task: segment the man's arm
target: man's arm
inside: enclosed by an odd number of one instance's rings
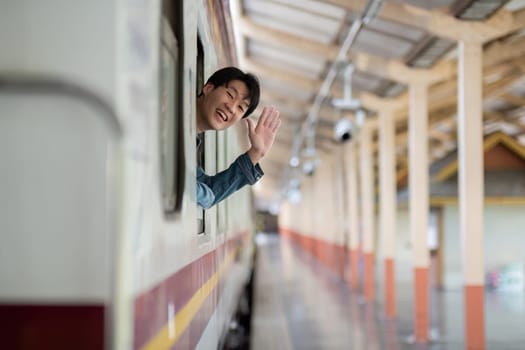
[[[225,170],[213,175],[207,175],[200,166],[197,169],[197,201],[200,206],[206,209],[216,204],[243,187],[248,184],[252,185],[256,183],[264,174],[259,165],[253,165],[247,152],[240,156]]]
[[[203,208],[205,209],[209,209],[214,204],[215,200],[215,196],[213,192],[210,187],[205,184],[204,182],[198,181],[197,182],[197,204]]]

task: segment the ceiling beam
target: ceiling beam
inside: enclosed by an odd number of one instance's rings
[[[430,84],[441,81],[455,75],[457,70],[455,62],[450,60],[445,61],[435,65],[433,69],[415,68],[410,67],[401,61],[385,59],[367,54],[359,53],[353,54],[353,61],[358,69],[385,78],[401,83],[408,84],[419,82]]]
[[[507,43],[506,40],[499,40],[489,43],[485,49],[484,47],[483,58],[483,66],[486,68],[506,61],[515,59],[525,54],[525,38],[521,38],[521,39]]]
[[[523,16],[520,11],[513,13],[503,8],[498,11],[486,21],[463,21],[458,19],[451,15],[436,11],[427,10],[412,5],[399,3],[386,2],[381,11],[380,17],[410,25],[426,30],[435,35],[457,41],[464,41],[485,43],[513,32],[525,26],[525,22]]]
[[[436,11],[429,10],[405,3],[386,1],[378,15],[380,18],[416,27],[425,30],[434,35],[445,38],[457,41],[473,41],[483,43],[493,40],[511,33],[525,27],[525,10],[519,10],[515,12],[511,12],[503,8],[498,11],[485,22],[463,21],[458,19],[451,15]],[[339,6],[348,11],[356,11],[361,12],[368,1],[362,0],[323,0],[324,2]]]
[[[314,93],[318,93],[323,82],[320,80],[315,80],[293,73],[258,63],[251,59],[247,58],[244,68],[251,71],[257,75],[267,77],[304,90]],[[385,99],[383,99],[370,93],[365,92],[355,96],[361,99],[363,107],[373,111],[377,111],[385,106]],[[342,96],[343,92],[341,88],[335,85],[332,85],[331,90],[331,96]],[[307,110],[309,110],[310,106],[306,106]]]
[[[360,52],[349,55],[348,58],[352,60],[358,70],[370,73],[379,77],[403,83],[425,81],[431,83],[441,80],[455,73],[456,67],[453,62],[449,62],[439,65],[434,69],[430,69],[412,68],[400,61],[394,60],[389,60],[376,56]],[[240,19],[240,29],[243,35],[251,39],[268,43],[273,43],[278,42],[281,46],[294,48],[303,51],[308,54],[331,61],[335,60],[340,48],[338,45],[320,43],[315,41],[257,24],[245,16]]]
[[[285,83],[307,91],[312,91],[316,92],[320,89],[322,82],[317,80],[313,80],[292,72],[280,70],[265,64],[258,63],[253,58],[245,57],[243,67],[246,70],[251,71],[260,76]]]
[[[506,92],[508,93],[504,93],[499,97],[506,101],[516,106],[525,106],[525,97],[523,96],[519,96]]]
[[[439,140],[441,142],[445,142],[454,137],[447,133],[435,128],[430,128],[429,133],[429,135],[431,138]]]
[[[247,17],[245,15],[239,19],[239,28],[243,36],[267,43],[278,43],[282,46],[290,46],[305,52],[316,57],[323,58],[334,61],[338,54],[340,47],[336,45],[329,45],[288,33],[255,23]]]
[[[432,84],[451,79],[457,75],[457,62],[453,60],[442,60],[431,69],[412,68],[397,60],[390,60],[357,51],[349,56],[358,70],[372,74],[385,79],[407,84],[414,82],[425,82]],[[339,48],[338,46],[324,44],[257,24],[244,16],[240,21],[240,31],[247,37],[269,43],[279,42],[283,46],[292,47],[310,54],[332,61],[336,58]],[[483,62],[484,68],[511,59],[522,56],[525,52],[525,40],[521,40],[520,43],[505,44],[500,42],[491,43],[484,52]]]
[[[486,120],[493,122],[500,122],[510,124],[517,128],[520,132],[520,134],[525,133],[525,125],[521,124],[518,120],[509,118],[506,114],[502,113],[494,112],[490,112],[488,113],[484,113],[484,116]]]
[[[307,115],[311,106],[310,102],[306,103],[297,100],[292,97],[276,93],[265,88],[265,91],[261,92],[261,100],[267,101],[275,104],[276,105],[282,106],[286,109],[292,109],[303,115],[303,117]],[[334,114],[338,114],[341,112],[334,107],[328,104],[321,105],[319,113],[320,117],[324,118],[333,116]],[[302,122],[302,119],[294,119],[290,118],[290,119],[298,122]],[[349,112],[343,112],[343,114],[349,114]]]

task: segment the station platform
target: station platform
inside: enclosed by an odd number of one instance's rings
[[[312,350],[316,349],[389,350],[415,349],[420,350],[460,350],[465,348],[464,339],[463,295],[462,291],[443,291],[432,288],[430,295],[431,341],[424,344],[413,342],[413,314],[412,285],[397,286],[398,317],[392,320],[385,319],[382,304],[366,302],[359,291],[351,291],[347,284],[288,239],[275,234],[261,234],[257,235],[257,258],[255,275],[251,333],[251,350],[290,349]],[[525,293],[504,293],[486,292],[485,297],[485,319],[486,349],[503,350],[525,349],[525,333],[522,328],[525,323]],[[377,285],[377,293],[382,293],[381,285]]]

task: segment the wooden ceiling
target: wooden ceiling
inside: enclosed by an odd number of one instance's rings
[[[487,8],[478,9],[477,1],[454,0],[402,1],[386,0],[375,17],[362,28],[350,49],[347,59],[352,62],[356,70],[352,78],[353,97],[359,97],[367,113],[369,122],[377,124],[376,113],[387,108],[396,119],[396,143],[398,180],[406,175],[408,166],[408,98],[407,87],[411,84],[423,82],[429,86],[429,158],[433,163],[456,151],[457,65],[456,44],[461,41],[483,43],[483,115],[485,133],[501,131],[525,146],[525,0],[493,1],[494,10],[484,12]],[[368,0],[232,0],[232,17],[239,50],[239,66],[258,75],[263,89],[261,104],[275,104],[281,111],[283,123],[274,147],[263,161],[266,176],[256,190],[256,195],[263,199],[271,200],[278,193],[290,159],[293,140],[306,117],[330,67],[336,58],[342,42],[354,20],[361,16],[367,4]],[[332,107],[331,99],[343,97],[342,69],[319,112],[319,120],[334,121],[341,117],[341,112]],[[332,136],[329,128],[318,126],[316,148],[323,154],[332,153],[340,146]],[[376,130],[373,149],[377,153],[379,144]],[[475,17],[467,21],[461,17]]]

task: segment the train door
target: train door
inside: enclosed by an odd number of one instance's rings
[[[110,340],[109,308],[112,292],[114,254],[117,232],[116,206],[118,201],[117,185],[120,169],[120,127],[113,109],[92,91],[74,83],[51,77],[13,75],[0,77],[0,156],[1,161],[0,258],[0,325],[4,335],[3,346],[7,348],[102,349]]]
[[[0,62],[0,214],[0,328],[2,332],[2,349],[101,349],[111,347],[111,326],[115,252],[119,220],[122,124],[115,111],[115,32],[107,28],[114,28],[117,8],[111,1],[94,0],[87,2],[53,2],[23,1],[3,2],[0,14],[0,40],[2,44],[2,58]]]

